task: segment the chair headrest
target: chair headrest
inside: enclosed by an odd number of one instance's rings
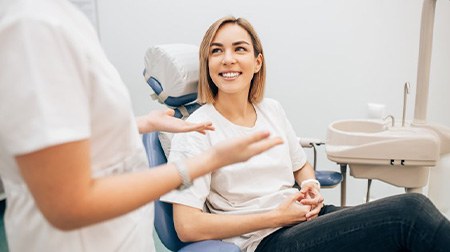
[[[199,70],[199,61],[198,57],[199,47],[194,45],[184,44],[164,44],[150,47],[147,51],[145,57],[145,65],[144,76],[147,83],[151,88],[153,92],[152,97],[161,103],[175,109],[175,116],[180,117],[185,117],[197,109],[200,105],[194,102],[197,98],[197,90]]]

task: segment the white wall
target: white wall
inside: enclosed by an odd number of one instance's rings
[[[421,8],[422,0],[293,0],[289,1],[235,0],[222,1],[178,0],[163,1],[147,0],[118,0],[114,1],[98,0],[100,32],[102,43],[108,56],[121,74],[131,93],[136,114],[142,114],[159,106],[148,97],[149,90],[142,76],[144,52],[149,46],[166,43],[188,43],[199,44],[208,26],[218,18],[230,14],[247,18],[256,28],[263,42],[268,68],[268,76],[266,96],[278,99],[283,105],[298,135],[325,139],[327,126],[334,120],[349,118],[365,118],[367,114],[367,102],[386,103],[388,113],[401,120],[404,81],[412,83],[413,91],[409,97],[407,118],[412,120],[415,93]],[[450,125],[450,71],[450,1],[438,1],[437,5],[428,115],[428,120]],[[350,205],[361,203],[365,195],[365,181],[349,177],[347,201]],[[387,195],[401,193],[401,189],[374,181],[372,194],[376,198]],[[328,203],[339,204],[339,189],[323,191]],[[320,169],[338,169],[337,165],[327,160],[323,151],[319,161]]]

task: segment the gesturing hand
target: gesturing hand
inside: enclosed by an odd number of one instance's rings
[[[200,133],[205,134],[207,130],[215,130],[211,122],[198,123],[194,123],[188,122],[178,118],[174,117],[174,110],[170,109],[164,110],[154,110],[145,116],[141,116],[136,119],[140,133],[146,133],[154,131],[162,131],[176,133],[181,132],[185,132],[196,131]]]
[[[280,137],[269,138],[270,132],[259,132],[248,136],[232,139],[228,141],[220,143],[214,146],[212,150],[220,167],[228,165],[239,162],[245,161],[256,155],[261,153],[283,142]]]

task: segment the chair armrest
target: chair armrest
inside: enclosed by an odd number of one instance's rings
[[[301,137],[303,138],[298,138],[299,144],[304,148],[310,148],[313,146],[311,145],[316,145],[316,146],[324,144],[324,141],[320,140],[322,139],[310,138],[305,138]]]
[[[179,252],[210,252],[214,251],[227,252],[240,252],[240,248],[234,244],[217,240],[205,240],[207,241],[203,241],[192,243],[186,246],[179,250]]]

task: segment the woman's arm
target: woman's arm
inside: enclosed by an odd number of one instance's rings
[[[308,179],[315,179],[315,175],[314,168],[308,163],[310,162],[306,162],[301,169],[298,170],[294,172],[294,176],[296,181],[298,184],[299,185],[301,185],[302,182]]]
[[[198,123],[194,123],[188,122],[178,118],[174,117],[174,110],[170,109],[164,110],[152,110],[149,114],[142,116],[136,117],[136,120],[139,132],[140,134],[156,131],[174,132],[172,133],[181,132],[185,132],[196,131],[200,133],[205,134],[207,130],[215,130],[211,122]]]
[[[310,210],[310,206],[305,206],[298,203],[299,200],[303,199],[304,194],[299,192],[287,199],[276,209],[268,212],[255,214],[239,215],[212,214],[203,212],[202,210],[179,204],[174,204],[173,209],[175,228],[180,239],[185,242],[191,242],[212,239],[223,239],[240,235],[251,232],[268,228],[272,228],[293,225],[306,220],[305,214]]]
[[[180,185],[181,179],[172,163],[140,172],[118,175],[95,179],[91,178],[90,149],[90,140],[83,140],[59,145],[16,157],[20,171],[40,210],[51,224],[62,230],[69,230],[82,227],[119,216],[135,209],[155,199]],[[268,138],[269,133],[265,132],[234,140],[215,146],[206,152],[186,160],[186,164],[191,178],[195,178],[232,163],[244,161],[261,152],[281,143],[281,138]]]

